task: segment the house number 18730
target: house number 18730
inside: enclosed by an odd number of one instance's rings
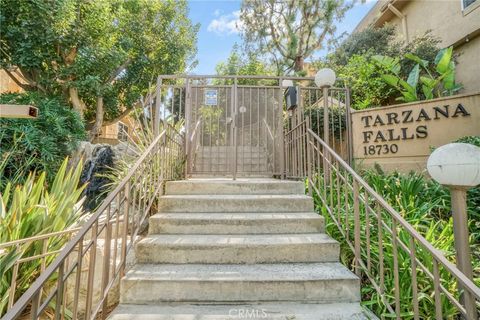
[[[394,154],[398,152],[398,145],[396,144],[382,144],[378,145],[372,145],[364,146],[364,155],[375,155],[390,154]]]

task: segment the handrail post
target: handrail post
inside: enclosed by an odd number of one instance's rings
[[[355,267],[355,271],[356,275],[360,277],[361,273],[360,265],[361,253],[361,245],[360,240],[361,242],[360,231],[361,233],[360,226],[360,217],[359,194],[359,189],[358,182],[353,178],[353,190],[354,212],[354,241]],[[348,211],[346,214],[348,215]]]
[[[312,173],[312,158],[311,160],[312,155],[311,152],[312,152],[311,148],[310,139],[311,139],[310,134],[308,130],[309,129],[311,128],[310,117],[311,116],[307,116],[306,119],[306,124],[307,128],[306,133],[306,141],[307,147],[306,145],[307,157],[307,172],[308,188],[308,192],[309,196],[313,196]]]

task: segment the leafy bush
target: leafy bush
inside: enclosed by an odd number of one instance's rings
[[[455,82],[455,64],[453,60],[453,46],[439,51],[433,63],[410,53],[405,54],[405,58],[415,62],[414,66],[409,73],[406,80],[403,79],[400,58],[396,57],[394,58],[386,56],[378,55],[373,56],[373,60],[382,67],[386,69],[387,73],[381,75],[383,81],[398,91],[401,95],[395,100],[406,102],[412,102],[420,100],[451,95],[459,91],[463,87]],[[421,94],[418,93],[419,87],[421,88]]]
[[[387,105],[395,103],[396,91],[381,79],[381,75],[387,72],[385,68],[373,62],[370,57],[377,55],[396,57],[399,61],[400,69],[399,74],[400,78],[406,78],[409,71],[414,67],[415,62],[404,57],[407,55],[413,55],[427,61],[433,61],[437,55],[439,39],[434,37],[428,32],[407,43],[397,40],[395,28],[389,25],[379,28],[368,28],[363,31],[352,34],[336,48],[334,52],[330,54],[324,59],[314,62],[315,68],[329,67],[335,70],[340,78],[344,80],[351,89],[351,104],[353,109],[362,109]]]
[[[366,181],[423,236],[436,248],[442,252],[450,261],[455,262],[455,250],[453,234],[453,223],[450,212],[450,197],[447,189],[418,173],[402,174],[397,172],[386,174],[379,170],[370,170],[362,173]],[[387,231],[382,233],[383,263],[384,269],[380,269],[379,235],[376,218],[370,212],[369,225],[366,220],[366,214],[364,206],[360,206],[360,221],[361,253],[365,262],[368,254],[372,260],[370,275],[379,281],[380,271],[385,283],[385,292],[384,297],[394,310],[394,295],[395,291],[393,265],[393,239]],[[325,196],[328,202],[333,203],[333,216],[338,216],[342,224],[350,224],[350,229],[343,230],[348,234],[342,234],[321,202],[318,195],[314,194],[317,208],[326,218],[326,224],[327,232],[341,243],[341,260],[346,266],[354,267],[354,256],[346,240],[346,236],[353,240],[353,213],[341,209],[337,210],[337,200],[340,201],[338,208],[353,208],[353,195],[346,196],[341,193],[337,193],[335,186],[332,191],[327,188]],[[398,249],[398,269],[400,282],[399,291],[402,319],[413,319],[412,308],[412,280],[411,257],[405,250]],[[417,282],[420,319],[430,319],[435,312],[432,282],[428,275],[417,268]],[[379,295],[367,277],[362,277],[362,304],[372,310],[375,314],[384,318],[396,317],[389,313]],[[442,311],[445,319],[455,319],[459,316],[457,308],[446,299],[442,299]],[[441,268],[440,275],[443,287],[454,293],[457,284],[455,279]],[[474,252],[479,252],[479,232],[473,228],[474,221],[470,220],[470,224],[472,235],[471,244]],[[432,266],[432,259],[425,250],[418,249],[415,256],[427,266]],[[480,285],[480,258],[477,254],[473,261],[475,282]],[[397,228],[399,239],[408,246],[410,236],[401,228]],[[382,219],[386,226],[392,227],[392,222],[388,214],[382,214]],[[369,226],[370,245],[368,245],[366,236],[368,224]],[[336,181],[334,173],[331,181]],[[323,185],[321,175],[319,185]],[[350,204],[346,207],[346,201]],[[366,251],[367,245],[370,251]]]
[[[351,106],[353,109],[360,110],[367,108],[376,107],[388,104],[394,90],[381,79],[381,74],[385,73],[386,69],[378,65],[371,60],[370,57],[372,51],[368,51],[365,55],[353,55],[345,66],[340,66],[337,71],[339,75],[351,89]]]
[[[46,171],[47,177],[53,177],[65,157],[69,155],[76,149],[78,142],[86,137],[85,130],[82,120],[78,114],[69,108],[60,99],[46,97],[36,93],[10,93],[0,95],[0,103],[11,104],[30,104],[39,108],[39,115],[37,119],[0,119],[0,149],[1,159],[0,174],[2,181],[0,188],[5,185],[6,181],[15,177],[22,179],[27,177],[29,171]]]
[[[64,159],[49,188],[46,188],[47,175],[45,171],[36,175],[31,173],[27,176],[23,185],[16,186],[11,183],[7,183],[5,189],[0,195],[0,243],[4,243],[49,233],[66,230],[76,223],[80,217],[81,212],[76,206],[84,187],[78,187],[82,166],[81,161],[75,169],[67,170],[68,159]],[[20,246],[13,245],[0,251],[0,316],[4,313],[10,293],[9,291],[13,275],[13,267],[18,260],[42,254],[44,247],[44,241],[34,241],[30,245]],[[42,260],[38,258],[23,262],[19,266],[16,284],[15,300],[22,295],[30,286],[40,273]],[[48,238],[46,245],[47,252],[60,250],[69,238],[61,235]],[[55,254],[46,258],[46,265],[53,261]]]

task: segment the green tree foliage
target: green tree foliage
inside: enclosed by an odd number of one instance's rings
[[[53,177],[63,159],[75,150],[80,140],[84,139],[86,135],[83,123],[78,113],[67,106],[66,103],[56,98],[48,98],[38,93],[27,93],[23,94],[6,94],[0,95],[0,103],[11,104],[31,104],[39,108],[39,115],[37,119],[0,119],[0,189],[9,180],[20,181],[28,176],[29,171],[46,171],[48,176]]]
[[[359,110],[372,107],[376,107],[388,104],[392,95],[394,90],[382,80],[381,76],[386,70],[372,61],[369,55],[370,51],[367,51],[367,53],[363,55],[353,55],[345,66],[340,66],[336,69],[339,75],[351,89],[351,94],[352,108]]]
[[[455,64],[453,60],[453,46],[439,51],[433,62],[425,60],[411,53],[407,53],[404,57],[416,63],[410,71],[406,80],[402,79],[400,59],[386,56],[376,55],[371,58],[382,67],[386,69],[387,73],[380,75],[385,83],[394,88],[402,95],[395,100],[407,102],[411,102],[420,100],[452,95],[463,87],[459,84],[455,83]]]
[[[353,109],[361,109],[381,106],[395,103],[396,90],[382,80],[382,75],[386,73],[388,68],[375,62],[372,57],[376,55],[390,56],[398,58],[400,69],[399,73],[400,77],[407,78],[410,70],[415,66],[416,62],[406,57],[411,55],[416,56],[420,59],[433,62],[439,50],[438,45],[439,41],[428,32],[407,43],[396,38],[396,32],[393,26],[387,25],[380,28],[368,28],[363,31],[354,33],[347,38],[331,53],[314,63],[315,68],[328,67],[334,69],[339,77],[351,88],[351,101]]]
[[[218,63],[215,68],[217,75],[274,75],[274,71],[272,67],[260,59],[258,55],[253,52],[241,53],[237,44],[235,44],[227,60]],[[265,81],[261,82],[261,83],[255,80],[249,79],[239,79],[238,83],[242,85],[253,84],[266,84]]]
[[[343,19],[346,11],[352,7],[355,1],[335,0],[288,0],[284,1],[268,0],[244,0],[241,9],[241,19],[244,29],[244,37],[248,45],[259,51],[273,56],[278,72],[293,70],[297,72],[303,71],[304,60],[309,57],[316,51],[323,48],[326,41],[334,36],[336,29],[336,23]]]
[[[326,64],[331,67],[341,66],[345,66],[353,56],[360,55],[371,55],[372,51],[374,54],[391,55],[398,54],[399,46],[391,46],[396,42],[395,37],[395,27],[391,25],[386,25],[380,28],[376,28],[370,27],[360,32],[353,33],[349,36],[332,52],[327,55]]]
[[[0,64],[8,74],[26,90],[35,90],[49,95],[63,96],[80,112],[91,127],[91,139],[99,131],[104,120],[112,120],[121,116],[137,101],[158,74],[184,71],[195,52],[196,34],[199,26],[193,26],[188,18],[188,8],[186,0],[104,0],[94,1],[72,0],[45,1],[41,0],[1,0],[0,5],[0,12],[2,47],[0,51]]]

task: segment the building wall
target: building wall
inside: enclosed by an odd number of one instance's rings
[[[440,47],[455,46],[455,52],[458,56],[457,63],[457,81],[464,85],[463,93],[474,92],[480,90],[480,65],[478,58],[480,51],[480,0],[463,10],[462,5],[462,0],[411,0],[407,1],[379,1],[359,24],[354,31],[360,31],[371,25],[378,27],[386,23],[396,25],[400,38],[405,38],[402,22],[390,9],[385,9],[389,2],[406,17],[408,40],[421,35],[430,30],[431,34],[441,39]]]
[[[4,70],[0,69],[0,93],[15,92],[20,92],[24,90],[14,82],[7,74]]]

